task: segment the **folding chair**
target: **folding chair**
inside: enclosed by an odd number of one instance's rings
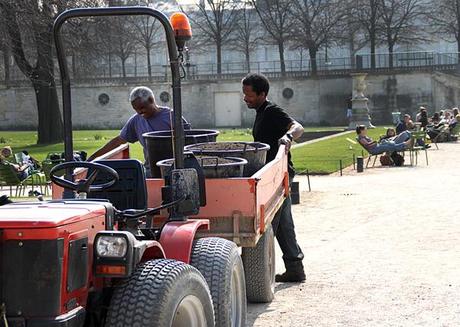
[[[418,131],[416,132],[412,132],[411,137],[413,141],[412,144],[411,148],[409,149],[411,165],[412,167],[415,163],[416,166],[418,163],[418,152],[421,151],[425,151],[426,164],[428,167],[428,153],[426,145],[427,138],[427,134],[426,131]],[[424,145],[418,145],[417,143],[421,140],[423,144]]]
[[[372,167],[375,167],[375,164],[379,156],[384,153],[375,154],[371,154],[364,145],[360,142],[359,143],[359,138],[356,138],[356,140],[361,146],[368,154],[368,156],[366,164],[366,167],[367,169],[372,158],[374,158],[373,162]]]
[[[43,171],[36,169],[32,166],[30,166],[28,171],[29,175],[27,179],[22,182],[24,187],[31,186],[33,192],[38,185],[41,194],[47,194],[47,180],[45,175]],[[15,159],[17,164],[22,165],[26,163],[30,165],[32,161],[26,161],[26,156],[23,152],[19,152],[14,154]],[[45,187],[45,189],[42,188]]]
[[[12,198],[13,191],[13,187],[15,187],[15,196],[17,197],[24,193],[25,188],[24,183],[24,181],[21,181],[17,175],[13,167],[9,164],[4,163],[0,163],[0,183],[4,186],[9,186],[10,190],[10,195]]]
[[[452,137],[455,141],[459,141],[458,140],[460,136],[460,125],[458,122],[457,124],[450,132],[451,139]]]
[[[445,125],[440,128],[438,136],[437,134],[432,140],[430,137],[431,142],[435,144],[436,148],[439,149],[439,148],[438,144],[440,139],[442,139],[442,137],[446,137],[449,138],[450,136],[450,131],[448,126],[447,125]]]

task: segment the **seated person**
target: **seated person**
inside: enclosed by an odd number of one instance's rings
[[[441,117],[440,119],[440,114],[436,112],[435,112],[433,116],[431,117],[430,121],[432,125],[438,125],[440,123]]]
[[[431,123],[426,127],[426,131],[431,140],[435,140],[438,144],[440,142],[444,142],[448,141],[449,127],[445,122],[446,122],[444,118],[442,120],[439,113],[435,113],[431,119]],[[445,117],[445,115],[442,116]]]
[[[380,142],[373,141],[367,134],[367,129],[364,125],[356,126],[357,140],[370,154],[375,155],[380,154],[386,152],[397,152],[406,150],[410,148],[413,144],[411,137],[411,133],[409,131],[405,131],[402,133],[390,138],[381,140]]]
[[[451,116],[449,111],[445,111],[444,115],[441,119],[440,124],[444,124],[448,125],[450,121]]]
[[[412,120],[411,121],[411,117],[409,114],[405,114],[404,117],[403,121],[401,121],[397,124],[396,129],[396,133],[399,134],[407,130],[410,130],[414,128],[414,124]]]
[[[25,163],[19,164],[12,163],[7,160],[12,154],[12,150],[10,146],[4,146],[0,151],[0,163],[10,165],[16,173],[18,177],[21,181],[26,179],[29,175],[30,169],[31,167],[29,163]]]
[[[429,121],[427,111],[426,109],[425,109],[420,112],[420,118],[419,122],[421,123],[421,128],[425,129],[429,123]]]
[[[393,128],[388,128],[385,135],[384,135],[380,137],[380,141],[388,139],[390,139],[396,136],[396,130]]]
[[[449,124],[449,129],[452,133],[452,130],[456,127],[458,122],[457,117],[459,115],[459,111],[458,108],[454,108],[453,111],[453,113],[450,119]]]
[[[23,161],[21,161],[25,164],[29,164],[29,165],[32,169],[36,170],[40,169],[40,162],[36,159],[34,157],[30,156],[27,150],[24,150],[22,151],[23,155]]]
[[[422,106],[419,107],[419,111],[416,115],[416,122],[422,122],[422,117],[424,111],[426,114],[427,110],[426,107]]]

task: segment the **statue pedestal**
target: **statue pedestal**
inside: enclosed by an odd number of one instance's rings
[[[349,127],[350,130],[354,130],[358,125],[363,125],[369,128],[376,128],[372,125],[368,107],[368,98],[363,98],[358,98],[352,99],[352,115]]]
[[[352,115],[348,129],[353,130],[359,125],[363,125],[369,128],[376,128],[372,125],[371,120],[369,113],[368,103],[369,99],[364,96],[364,92],[366,89],[365,77],[368,75],[365,73],[356,73],[351,75],[353,79],[353,88],[352,111]]]

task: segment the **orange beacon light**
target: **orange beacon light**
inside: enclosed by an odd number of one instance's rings
[[[185,45],[186,41],[190,40],[192,36],[192,33],[189,21],[187,17],[184,13],[180,12],[176,12],[171,15],[170,20],[174,33],[177,46],[179,51],[182,51]]]

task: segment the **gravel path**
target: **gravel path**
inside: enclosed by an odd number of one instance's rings
[[[460,172],[457,160],[460,156],[460,144],[440,144],[440,150],[429,150],[429,167],[422,158],[417,167],[371,168],[360,175],[348,169],[343,177],[337,176],[311,177],[313,191],[309,194],[305,177],[298,178],[301,184],[301,205],[294,206],[294,214],[299,242],[306,256],[304,262],[307,273],[307,282],[302,284],[277,284],[275,300],[270,304],[250,305],[248,326],[442,326],[460,326],[460,218],[458,211]],[[279,249],[277,249],[277,272],[284,270]]]

